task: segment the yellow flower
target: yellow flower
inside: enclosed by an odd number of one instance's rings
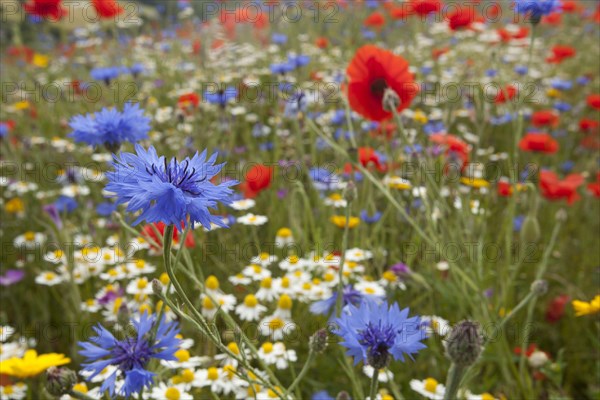
[[[480,178],[475,178],[463,177],[459,180],[462,184],[476,188],[488,187],[490,185],[488,181],[485,180]]]
[[[43,372],[50,367],[54,366],[58,366],[70,363],[70,359],[65,357],[64,354],[52,353],[38,355],[35,350],[27,350],[22,358],[13,357],[0,363],[0,374],[4,374],[21,378],[26,378],[35,376]]]
[[[419,110],[416,110],[414,114],[413,119],[417,122],[424,124],[428,122],[428,119],[426,115],[423,111]]]
[[[15,105],[13,105],[16,110],[21,110],[28,109],[30,105],[30,104],[28,101],[24,100],[22,101],[20,101],[13,104]]]
[[[337,227],[344,228],[346,225],[351,229],[355,227],[359,224],[360,220],[358,217],[350,217],[348,221],[347,221],[345,216],[341,216],[337,215],[336,216],[332,216],[330,219],[332,223],[336,225]]]
[[[32,64],[38,67],[42,68],[46,68],[48,65],[49,61],[49,57],[45,55],[37,53],[35,53],[32,60]]]
[[[10,214],[14,214],[21,213],[24,211],[24,205],[23,201],[19,198],[14,198],[6,202],[4,207],[6,212]]]
[[[596,295],[592,301],[588,302],[581,301],[577,300],[572,301],[572,305],[575,311],[577,317],[587,315],[594,314],[600,312],[600,295]]]
[[[551,98],[559,98],[561,95],[560,91],[556,89],[552,88],[551,88],[547,90],[547,96]]]

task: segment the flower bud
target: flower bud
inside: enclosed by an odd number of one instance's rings
[[[351,398],[348,392],[345,391],[340,391],[336,397],[336,400],[351,400]]]
[[[543,280],[535,280],[532,284],[530,288],[531,292],[533,292],[535,295],[540,296],[544,295],[548,290],[548,285],[547,281]]]
[[[328,344],[327,339],[327,333],[326,329],[320,329],[311,336],[309,340],[309,345],[310,349],[316,353],[320,353],[324,352]]]
[[[561,209],[558,210],[555,216],[556,220],[560,222],[565,222],[567,218],[567,214],[566,210],[561,208]]]
[[[478,324],[473,321],[466,320],[456,324],[448,335],[444,342],[447,358],[451,360],[455,365],[462,367],[467,367],[473,364],[477,360],[481,353],[483,348],[483,343]]]
[[[522,225],[520,234],[521,240],[523,244],[537,243],[541,235],[539,223],[537,217],[534,215],[527,215],[524,220]]]
[[[161,295],[162,294],[163,286],[161,282],[158,279],[154,278],[151,283],[152,287],[153,293],[157,295]]]
[[[68,393],[72,388],[75,383],[77,383],[77,376],[75,372],[67,368],[53,366],[47,369],[46,374],[47,379],[46,382],[46,388],[49,393],[54,396],[61,396]]]
[[[383,109],[388,112],[392,112],[398,108],[401,104],[401,100],[398,94],[394,90],[390,88],[386,88],[383,95],[382,104]]]
[[[355,184],[353,181],[349,181],[344,189],[343,193],[343,197],[346,201],[350,203],[356,199],[358,195],[357,193],[357,189]]]
[[[124,302],[119,308],[117,312],[117,321],[120,325],[124,327],[128,325],[130,322],[130,313],[128,308],[126,304]]]

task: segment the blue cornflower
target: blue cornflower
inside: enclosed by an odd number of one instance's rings
[[[300,67],[308,65],[311,59],[310,56],[306,55],[298,54],[300,55],[291,54],[289,55],[288,56],[288,62],[295,66],[295,68],[300,68]]]
[[[0,123],[0,138],[4,138],[8,135],[9,131],[9,125],[5,123],[1,122]]]
[[[513,221],[513,231],[516,232],[520,232],[522,225],[524,221],[525,217],[524,215],[519,215],[515,217]]]
[[[371,216],[367,211],[368,210],[362,210],[360,213],[360,219],[369,224],[375,223],[379,221],[380,220],[382,216],[382,212],[378,211],[374,212]]]
[[[136,154],[121,153],[112,164],[115,170],[107,173],[108,183],[106,190],[114,193],[117,198],[117,204],[127,203],[127,211],[133,212],[142,210],[134,225],[144,220],[150,223],[159,222],[176,225],[199,222],[207,229],[211,229],[211,223],[226,227],[220,218],[210,214],[209,209],[216,207],[218,202],[229,204],[232,191],[230,187],[239,182],[231,180],[215,186],[209,181],[222,170],[223,164],[214,165],[218,154],[214,153],[208,160],[206,150],[200,154],[196,153],[190,160],[189,156],[180,162],[175,157],[168,162],[165,156],[158,156],[155,148],[151,146],[146,151],[141,145],[135,145]]]
[[[106,217],[111,215],[117,208],[116,204],[111,202],[100,202],[96,207],[96,212],[98,215]]]
[[[273,43],[278,44],[283,44],[287,43],[288,38],[287,35],[280,33],[273,33],[272,38],[271,38]]]
[[[99,67],[91,70],[90,75],[94,80],[103,81],[106,85],[110,84],[110,81],[115,79],[119,77],[125,70],[121,67]]]
[[[329,298],[315,302],[310,306],[310,310],[313,314],[322,315],[331,315],[335,308],[337,300],[337,290]],[[369,296],[362,293],[354,289],[352,285],[346,285],[342,291],[342,310],[347,304],[355,305],[359,305],[363,300]],[[375,296],[370,298],[375,299]],[[378,299],[382,299],[378,297]]]
[[[82,142],[94,146],[105,145],[110,151],[116,151],[122,142],[128,142],[135,143],[148,137],[148,133],[150,129],[150,118],[144,116],[144,110],[140,108],[138,104],[125,103],[122,113],[115,108],[105,108],[95,114],[79,115],[72,118],[69,124],[73,131],[69,136],[74,138],[75,142]]]
[[[547,15],[551,13],[560,9],[558,0],[514,0],[515,7],[515,11],[520,14],[524,15],[528,15],[532,18],[532,22],[539,21],[543,15]]]
[[[275,63],[270,65],[270,71],[274,74],[284,74],[292,71],[295,69],[295,65],[293,63],[289,62],[285,62],[283,63]]]
[[[335,398],[330,395],[329,394],[326,390],[322,390],[318,392],[316,392],[312,395],[311,400],[335,400]]]
[[[69,213],[73,211],[77,208],[78,204],[76,200],[74,198],[67,196],[61,196],[53,203],[56,208],[58,212],[65,213]]]
[[[78,342],[79,346],[83,348],[79,353],[87,359],[82,365],[85,371],[92,374],[86,379],[92,379],[110,365],[117,366],[116,371],[105,380],[100,388],[101,393],[108,390],[111,396],[115,396],[115,383],[117,376],[124,377],[124,383],[118,394],[128,397],[135,393],[140,392],[143,388],[151,386],[155,374],[145,369],[152,359],[176,361],[175,353],[178,349],[180,342],[176,335],[180,333],[176,322],[167,322],[164,318],[158,322],[155,316],[148,316],[145,312],[138,320],[132,318],[131,322],[136,331],[135,335],[128,336],[123,339],[119,340],[109,331],[99,324],[93,328],[97,335],[91,338],[86,342]],[[154,328],[155,334],[151,335]]]
[[[392,359],[403,361],[405,355],[411,356],[426,347],[420,341],[426,338],[426,333],[423,329],[419,317],[408,318],[409,308],[401,310],[396,302],[390,306],[386,301],[379,304],[371,300],[363,300],[359,307],[348,305],[344,310],[340,318],[336,318],[335,322],[339,327],[333,332],[345,339],[341,344],[348,349],[347,355],[354,357],[354,365],[362,361],[366,364],[378,369],[386,367]]]
[[[129,70],[130,72],[134,77],[144,72],[145,71],[145,67],[144,65],[140,63],[135,63],[137,64],[132,65]]]
[[[334,172],[325,168],[317,167],[312,167],[309,172],[310,177],[316,189],[321,191],[328,190],[334,190],[340,188],[342,181],[340,177]]]
[[[228,88],[218,90],[217,92],[207,92],[209,91],[204,92],[203,97],[208,103],[217,104],[223,107],[231,100],[235,99],[238,95],[238,90],[234,87],[226,87]]]

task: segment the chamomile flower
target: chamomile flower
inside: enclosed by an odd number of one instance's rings
[[[262,319],[259,326],[259,330],[261,335],[266,336],[274,340],[279,340],[283,339],[286,335],[290,334],[296,329],[296,325],[293,321],[288,319],[282,318],[276,315],[271,315]]]
[[[443,400],[445,392],[445,386],[433,378],[429,377],[423,380],[419,380],[415,379],[411,380],[409,384],[412,390],[429,399],[436,400]]]
[[[10,400],[20,400],[25,398],[27,394],[27,385],[22,382],[18,382],[14,384],[7,384],[0,386],[0,398]]]
[[[351,248],[353,249],[348,249],[346,252],[346,260],[355,262],[359,263],[366,260],[371,259],[373,256],[372,252],[367,250],[363,250],[359,248]]]
[[[243,216],[237,218],[237,222],[238,222],[244,225],[258,226],[263,225],[268,221],[268,217],[261,215],[257,215],[250,213]]]
[[[364,294],[374,296],[382,297],[386,295],[385,288],[377,282],[363,280],[359,282],[353,287],[358,291]]]
[[[221,353],[214,356],[214,359],[222,365],[231,365],[237,368],[238,364],[238,360],[227,353]],[[238,356],[241,356],[241,350],[236,342],[231,342],[226,346],[232,353]],[[252,358],[251,352],[247,349],[243,348],[245,358],[249,360]]]
[[[236,302],[235,296],[226,294],[219,294],[212,296],[217,303],[216,305],[205,293],[201,295],[202,306],[201,313],[206,317],[210,319],[214,317],[218,310],[220,310],[226,313],[234,309]]]
[[[389,369],[385,368],[379,370],[378,379],[379,382],[387,382],[393,380],[394,376],[394,375]],[[373,366],[368,365],[364,365],[363,367],[363,371],[365,375],[371,379],[373,378],[374,370]]]
[[[161,360],[161,364],[168,368],[174,369],[178,368],[187,369],[195,368],[210,360],[208,357],[191,356],[189,350],[180,348],[173,353],[174,359],[170,360]]]
[[[421,323],[425,328],[428,335],[437,334],[435,335],[444,336],[450,332],[451,328],[452,328],[448,321],[440,317],[436,316],[421,316]]]
[[[127,286],[126,291],[128,294],[137,295],[149,295],[153,293],[152,286],[148,279],[149,278],[141,277],[136,279],[131,280]]]
[[[260,281],[260,287],[256,294],[256,298],[262,301],[271,301],[276,298],[278,294],[277,290],[273,286],[273,280],[271,277],[267,277]]]
[[[143,397],[158,400],[193,400],[193,396],[188,392],[184,389],[186,388],[182,385],[168,385],[162,382],[155,386],[152,390],[149,395]]]
[[[279,262],[279,268],[285,271],[293,271],[299,269],[301,269],[306,265],[304,260],[295,255],[292,255]]]
[[[127,263],[126,265],[128,269],[129,275],[131,277],[133,277],[144,274],[151,274],[155,272],[156,268],[155,266],[151,264],[140,258],[140,259],[135,260]]]
[[[249,284],[252,282],[251,278],[247,277],[241,273],[238,273],[238,274],[230,276],[228,279],[232,284],[244,286]]]
[[[256,204],[255,200],[251,199],[243,199],[241,200],[237,200],[232,202],[230,205],[234,210],[242,211],[247,210],[254,207]]]
[[[15,248],[22,248],[26,249],[31,250],[41,247],[45,243],[46,239],[46,235],[39,232],[28,231],[16,237],[13,242]]]
[[[243,275],[248,277],[254,281],[261,281],[267,278],[271,278],[271,271],[257,264],[253,264],[246,267],[241,271]]]
[[[65,277],[56,273],[52,271],[44,271],[39,274],[35,277],[35,282],[41,285],[52,286],[60,284],[65,281]]]
[[[337,193],[333,193],[324,199],[324,204],[330,206],[332,206],[336,208],[344,208],[348,205],[347,200],[344,199],[341,194]]]
[[[241,320],[246,321],[255,321],[259,320],[261,315],[268,308],[258,303],[257,297],[252,294],[248,294],[244,299],[243,303],[239,304],[235,309],[235,313],[239,316]]]
[[[294,243],[294,240],[293,235],[291,229],[287,228],[288,227],[283,227],[278,230],[276,234],[275,241],[275,245],[279,248],[283,248],[290,245]]]
[[[260,254],[252,258],[250,261],[253,264],[257,264],[263,267],[267,267],[278,260],[277,256],[265,252],[261,252]]]
[[[259,357],[264,360],[267,365],[275,365],[276,368],[280,370],[287,369],[290,362],[297,362],[297,356],[295,350],[288,350],[283,342],[277,342],[273,343],[269,342],[264,342],[258,351]]]

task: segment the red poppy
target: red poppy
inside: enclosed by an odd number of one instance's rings
[[[406,3],[402,3],[400,6],[392,8],[390,11],[390,14],[392,18],[397,20],[401,20],[405,19],[410,16],[413,12],[410,8],[405,6]]]
[[[448,16],[449,27],[454,31],[464,28],[468,28],[472,23],[476,21],[477,17],[473,9],[469,8],[464,9],[459,7],[457,10]]]
[[[95,9],[100,17],[105,19],[112,18],[123,13],[124,8],[119,5],[115,0],[92,0],[92,4]]]
[[[440,58],[443,55],[449,52],[450,49],[448,48],[436,48],[432,49],[432,56],[434,60],[436,60]]]
[[[7,52],[10,57],[20,58],[24,59],[27,63],[31,63],[33,59],[35,52],[34,50],[29,47],[25,46],[12,46],[8,48]]]
[[[554,111],[550,110],[544,110],[540,111],[535,111],[532,115],[531,121],[534,127],[556,127],[559,122],[559,117]]]
[[[180,108],[187,108],[190,106],[196,107],[199,105],[200,99],[199,95],[195,93],[191,92],[187,93],[180,96],[177,103]]]
[[[239,185],[239,187],[247,198],[255,198],[262,191],[268,188],[271,184],[273,173],[273,167],[268,167],[262,164],[255,164],[247,172],[245,176],[245,181]]]
[[[581,121],[580,119],[579,127],[581,131],[588,132],[598,132],[598,128],[600,127],[600,121],[598,121],[590,119],[582,119]]]
[[[469,159],[470,146],[465,142],[461,139],[455,136],[450,134],[437,133],[429,136],[429,140],[434,143],[438,144],[446,149],[446,154],[452,156],[458,156],[465,166]]]
[[[523,39],[529,36],[529,28],[524,26],[520,26],[515,30],[509,30],[505,28],[498,29],[497,32],[503,42],[509,42],[516,39]]]
[[[600,198],[600,172],[597,173],[596,181],[587,185],[587,190],[595,196],[593,197]]]
[[[556,153],[559,148],[558,142],[550,135],[545,133],[527,133],[521,140],[519,144],[519,148],[524,151],[539,152],[550,154]]]
[[[142,230],[142,236],[151,239],[155,242],[160,244],[162,236],[164,235],[165,226],[167,226],[162,222],[158,222],[160,223],[150,224],[145,226]],[[186,248],[193,248],[195,245],[195,241],[192,232],[189,232],[185,239],[184,244]],[[179,243],[179,233],[177,229],[175,229],[173,235],[173,240],[175,243]],[[150,245],[153,250],[160,250],[151,241]],[[160,232],[161,237],[160,238],[156,235],[156,231]]]
[[[366,26],[375,28],[380,29],[386,22],[385,18],[382,13],[376,12],[374,12],[368,16],[363,22],[363,25]]]
[[[566,303],[567,304],[571,298],[567,295],[560,295],[551,300],[546,310],[545,316],[546,320],[550,323],[555,323],[559,321],[562,317],[564,315]]]
[[[383,172],[387,171],[387,166],[383,163],[382,163],[374,149],[370,147],[360,147],[358,150],[358,157],[359,161],[363,167],[368,168],[374,166],[378,171]]]
[[[510,183],[510,181],[506,178],[501,178],[498,182],[497,188],[497,192],[499,196],[504,197],[509,197],[512,195],[513,191],[513,187]]]
[[[320,37],[315,40],[315,44],[318,48],[323,49],[327,48],[329,44],[329,42],[327,38],[325,37]]]
[[[511,85],[507,85],[504,89],[499,90],[499,91],[494,101],[495,101],[496,104],[502,104],[506,103],[506,102],[514,99],[518,92],[518,90],[515,86]]]
[[[557,26],[561,24],[562,22],[562,14],[559,12],[552,12],[542,18],[542,22],[545,24],[553,26]]]
[[[58,20],[62,18],[62,16],[67,15],[67,10],[62,8],[61,4],[61,0],[32,0],[32,2],[24,4],[23,8],[24,8],[27,13],[33,15],[54,20]]]
[[[582,138],[579,144],[583,147],[587,149],[596,150],[600,150],[600,139],[594,134],[589,134]]]
[[[535,344],[530,344],[526,350],[525,353],[526,357],[528,357],[532,355],[537,349],[537,345]],[[522,353],[523,352],[521,347],[517,347],[513,349],[514,354],[515,354],[520,356]]]
[[[568,204],[572,204],[580,198],[580,197],[577,191],[578,187],[584,183],[584,177],[580,174],[570,174],[562,180],[559,180],[558,176],[553,172],[549,171],[541,171],[539,185],[543,196],[549,200],[557,200],[566,199]]]
[[[409,0],[409,6],[412,11],[416,14],[422,17],[434,13],[441,11],[442,7],[442,3],[441,0]]]
[[[579,8],[579,3],[578,5],[576,1],[570,0],[563,0],[561,6],[562,11],[565,13],[573,13],[577,12]]]
[[[367,45],[359,48],[347,69],[347,74],[349,79],[348,90],[348,97],[349,103],[353,110],[370,120],[379,121],[391,118],[394,114],[384,110],[382,102],[385,89],[390,88],[397,93],[401,102],[396,110],[401,111],[408,107],[418,92],[418,88],[414,81],[413,74],[409,72],[409,64],[405,59],[390,52],[371,45]]]
[[[574,57],[576,53],[576,51],[573,47],[564,45],[555,45],[552,49],[552,55],[546,59],[547,62],[552,63],[560,63],[566,59]]]
[[[587,104],[591,107],[595,109],[600,110],[600,94],[592,94],[587,96]]]

